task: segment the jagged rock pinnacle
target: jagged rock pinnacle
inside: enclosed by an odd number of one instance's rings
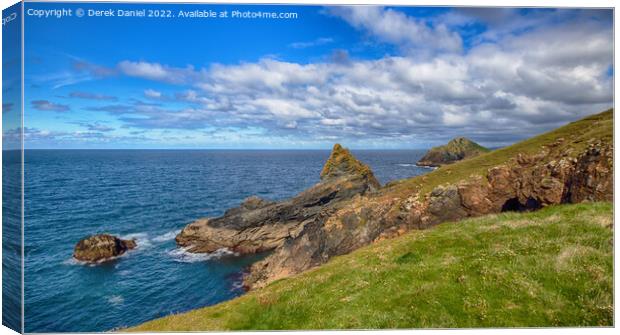
[[[355,158],[348,149],[344,148],[339,144],[335,144],[329,158],[323,168],[320,176],[323,181],[344,176],[361,176],[367,179],[373,186],[378,187],[380,185],[369,167]]]

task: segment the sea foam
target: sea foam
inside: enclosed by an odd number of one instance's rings
[[[155,242],[163,242],[171,240],[175,238],[181,231],[182,230],[174,230],[176,231],[171,231],[161,235],[157,236],[152,239]]]
[[[187,263],[192,263],[205,261],[215,259],[217,259],[228,256],[233,256],[238,255],[230,250],[226,248],[219,249],[214,252],[210,253],[193,253],[188,251],[189,248],[176,248],[168,251],[168,255],[172,257],[176,262]]]

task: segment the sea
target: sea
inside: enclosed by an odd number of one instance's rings
[[[224,252],[209,254],[191,254],[175,246],[174,236],[186,225],[199,218],[222,215],[226,209],[239,205],[246,197],[254,195],[271,200],[279,200],[291,197],[318,182],[321,169],[330,151],[316,150],[25,150],[25,332],[98,332],[116,330],[168,315],[218,303],[245,294],[241,284],[241,274],[247,266],[265,255],[240,256]],[[381,183],[428,173],[431,169],[418,167],[414,164],[425,152],[417,150],[361,150],[352,152],[359,159],[369,165]],[[128,239],[137,238],[138,248],[113,261],[97,265],[88,265],[72,260],[73,246],[82,238],[95,233],[109,233]]]

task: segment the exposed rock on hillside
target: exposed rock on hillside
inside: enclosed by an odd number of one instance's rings
[[[474,142],[464,137],[460,137],[453,139],[446,145],[435,147],[428,151],[416,164],[420,166],[426,166],[437,167],[443,165],[450,164],[465,159],[472,158],[489,151],[489,149],[485,148]]]
[[[201,219],[186,226],[176,238],[177,244],[192,252],[211,252],[223,248],[227,248],[241,254],[255,253],[274,249],[281,246],[288,239],[295,239],[303,227],[323,211],[337,208],[343,201],[378,189],[380,185],[368,167],[353,157],[349,151],[336,144],[321,174],[321,182],[291,199],[280,202],[271,202],[255,197],[248,198],[239,207],[228,210],[222,217]]]
[[[124,240],[109,234],[98,234],[80,240],[75,246],[73,256],[76,260],[93,263],[105,261],[121,255],[127,251],[133,249],[137,246],[135,240]]]
[[[194,252],[211,252],[221,248],[229,248],[240,253],[250,253],[273,250],[268,257],[252,265],[243,283],[249,288],[261,287],[275,280],[295,274],[326,262],[332,257],[344,254],[377,240],[398,236],[411,229],[424,229],[439,223],[504,211],[534,210],[548,205],[586,201],[611,201],[613,197],[613,169],[612,112],[608,111],[568,125],[557,130],[494,152],[451,164],[428,174],[393,183],[381,189],[369,168],[358,161],[346,150],[336,145],[321,174],[321,182],[290,200],[274,203],[255,198],[248,199],[240,207],[229,210],[221,217],[196,221],[185,228],[177,237],[178,244]]]
[[[504,211],[534,210],[548,205],[586,201],[611,201],[613,197],[613,148],[611,138],[611,112],[606,112],[581,123],[572,124],[557,132],[561,134],[571,134],[569,139],[546,134],[503,151],[480,157],[474,161],[465,161],[453,165],[448,169],[439,169],[428,175],[414,178],[393,187],[387,187],[376,193],[361,197],[356,197],[337,208],[326,209],[305,224],[296,237],[290,238],[270,256],[254,264],[245,280],[245,285],[250,288],[261,287],[272,281],[292,275],[324,263],[334,256],[345,254],[374,241],[397,236],[411,229],[424,229],[439,223]],[[446,184],[438,184],[437,180],[450,180],[460,169],[473,172]],[[423,192],[424,188],[436,184],[429,192]],[[493,160],[499,163],[488,166]]]

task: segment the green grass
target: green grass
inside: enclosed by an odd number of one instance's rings
[[[466,138],[461,137],[450,140],[447,144],[441,146],[435,147],[430,150],[431,152],[436,151],[445,151],[454,153],[461,152],[470,153],[468,154],[483,152],[490,152],[491,150],[482,146],[477,143],[470,140]]]
[[[325,265],[295,276],[281,280],[228,302],[152,321],[128,330],[134,331],[265,330],[298,329],[349,329],[461,327],[613,326],[613,246],[612,205],[607,202],[548,207],[532,213],[506,213],[439,225],[429,230],[413,231],[400,237],[375,243],[347,255],[334,258]]]
[[[556,142],[560,139],[565,140],[560,144],[552,148],[555,155],[567,153],[569,157],[574,157],[588,145],[588,141],[593,139],[608,143],[613,142],[613,108],[606,111],[568,124],[557,129],[507,147],[489,152],[479,156],[444,166],[428,174],[391,183],[381,191],[381,195],[391,196],[401,196],[417,192],[422,195],[426,195],[439,185],[458,182],[471,176],[480,175],[485,176],[488,169],[505,163],[520,153],[530,155],[539,153],[543,147]]]

